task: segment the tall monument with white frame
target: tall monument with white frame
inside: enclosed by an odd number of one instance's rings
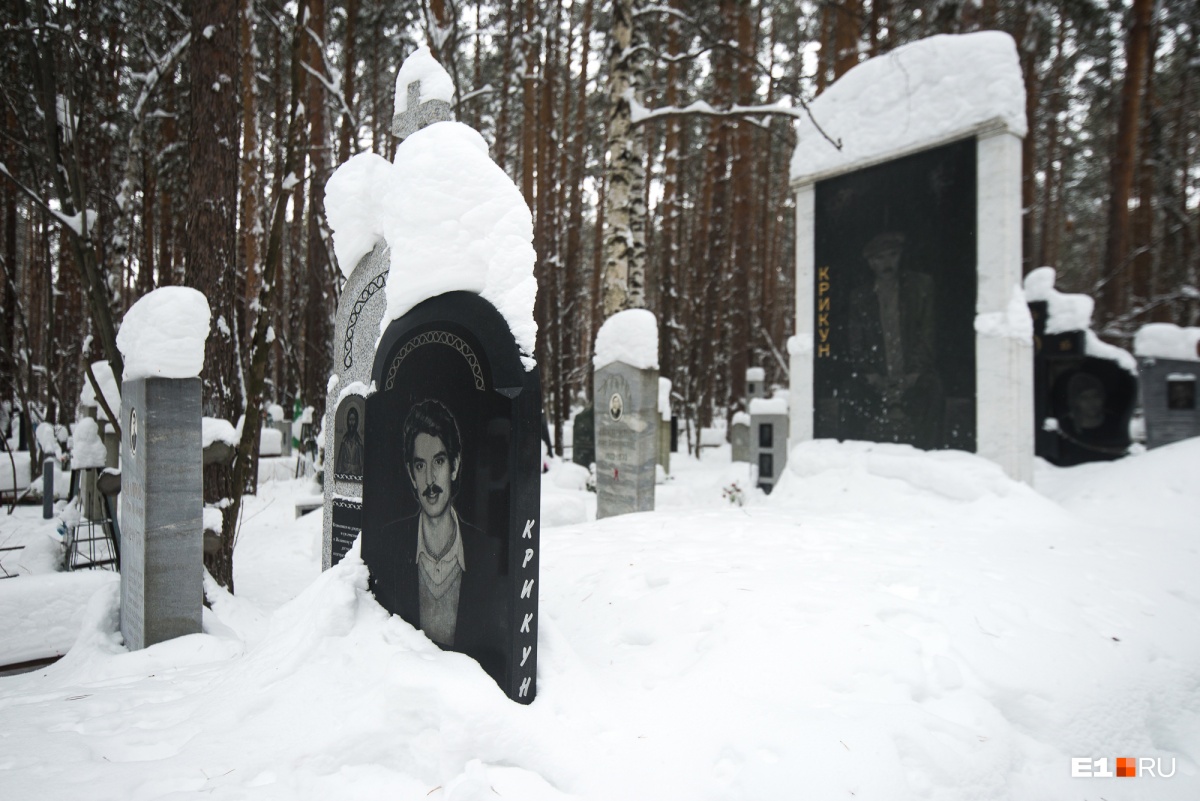
[[[1024,89],[1015,44],[1005,33],[986,32],[918,41],[854,67],[811,104],[812,120],[802,120],[789,175],[797,206],[796,336],[791,343],[791,443],[828,438],[904,443],[927,449],[954,448],[972,451],[999,464],[1013,478],[1030,482],[1033,468],[1032,327],[1021,289],[1021,157],[1026,131]]]

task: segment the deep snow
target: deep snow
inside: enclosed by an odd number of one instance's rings
[[[793,450],[786,475],[770,498],[748,488],[748,464],[730,464],[728,446],[672,459],[673,478],[657,489],[658,511],[597,521],[582,467],[556,463],[543,482],[543,554],[538,699],[528,708],[510,702],[474,662],[436,649],[420,632],[382,610],[366,592],[366,570],[355,556],[320,575],[320,517],[292,518],[292,500],[313,490],[304,480],[269,482],[248,502],[236,559],[237,598],[211,588],[204,633],[127,654],[116,635],[116,582],[99,580],[73,649],[55,666],[0,680],[0,798],[520,799],[1191,799],[1200,791],[1200,649],[1196,477],[1200,440],[1190,440],[1115,462],[1062,469],[1040,464],[1034,491],[980,458],[958,452],[922,453],[904,446],[817,442]],[[1174,758],[1177,772],[1171,779],[1071,779],[1070,759],[1081,756]],[[36,580],[98,581],[86,573],[0,581],[1,628],[43,606]],[[46,539],[37,511],[25,507],[0,524],[0,541]],[[748,504],[732,507],[721,493],[737,481]]]

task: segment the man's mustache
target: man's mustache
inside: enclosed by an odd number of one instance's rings
[[[422,496],[427,500],[431,501],[431,502],[436,500],[437,496],[444,492],[444,489],[435,483],[429,486],[426,490],[422,492]]]

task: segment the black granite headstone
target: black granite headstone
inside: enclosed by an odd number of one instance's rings
[[[487,301],[469,292],[452,292],[429,299],[389,325],[380,342],[371,374],[376,390],[365,402],[370,431],[365,443],[362,555],[371,572],[371,587],[380,604],[420,628],[443,648],[461,652],[477,660],[512,699],[528,704],[535,696],[539,543],[541,401],[538,371],[524,371],[516,343],[503,317]]]
[[[588,467],[595,462],[595,443],[594,412],[593,407],[589,405],[576,415],[573,422],[572,461],[576,464]]]
[[[1035,454],[1054,464],[1062,466],[1116,459],[1126,454],[1132,442],[1128,426],[1137,402],[1138,384],[1134,375],[1113,360],[1086,356],[1086,331],[1079,331],[1045,334],[1047,307],[1045,300],[1028,304],[1034,324],[1034,394]]]
[[[974,451],[976,443],[975,331],[976,299],[976,141],[972,138],[816,183],[815,228],[814,433],[815,437],[908,443],[924,449],[953,448]]]

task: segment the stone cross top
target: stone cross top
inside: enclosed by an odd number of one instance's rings
[[[420,80],[408,83],[406,110],[394,115],[392,123],[392,132],[402,141],[419,130],[436,122],[454,120],[450,104],[444,100],[432,99],[420,103]]]

